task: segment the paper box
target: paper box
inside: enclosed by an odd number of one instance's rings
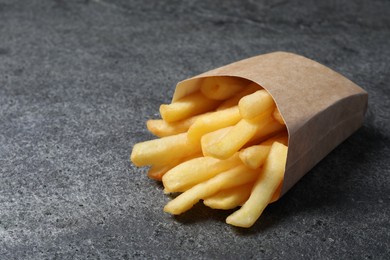
[[[288,154],[283,186],[281,196],[286,192],[305,174],[338,145],[342,142],[362,125],[367,106],[368,95],[365,91],[348,79],[334,71],[314,61],[295,54],[283,52],[275,52],[246,59],[212,70],[178,83],[173,97],[173,101],[178,99],[199,89],[201,78],[215,76],[231,76],[245,78],[258,84],[270,93],[274,99],[280,112],[286,123],[289,137]]]

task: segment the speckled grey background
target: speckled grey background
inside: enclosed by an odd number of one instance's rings
[[[276,259],[389,259],[390,229],[390,169],[389,165],[390,145],[390,2],[385,0],[331,1],[195,1],[55,0],[0,0],[0,259],[52,259],[209,258],[224,259],[253,258]],[[277,50],[292,51],[314,59],[342,73],[369,92],[369,108],[364,126],[323,160],[277,203],[269,206],[256,225],[248,231],[225,225],[224,220],[231,212],[217,211],[198,205],[186,214],[175,218],[162,212],[162,207],[170,199],[163,194],[161,185],[147,178],[145,168],[135,168],[128,160],[133,143],[152,138],[143,125],[146,119],[157,117],[159,104],[169,101],[176,82],[210,69],[241,59]]]

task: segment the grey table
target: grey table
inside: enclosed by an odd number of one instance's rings
[[[389,259],[390,229],[390,169],[389,165],[390,145],[390,2],[385,0],[366,1],[203,1],[47,0],[0,0],[0,259],[75,259],[182,258],[249,259],[253,258],[276,259]],[[163,213],[162,207],[170,199],[163,195],[162,186],[146,177],[147,168],[135,168],[128,159],[133,144],[152,138],[144,126],[146,119],[157,118],[159,104],[169,102],[176,82],[210,69],[241,59],[277,50],[295,52],[316,60],[342,73],[369,92],[369,107],[364,126],[332,152],[314,168],[278,202],[269,206],[255,226],[248,230],[234,228],[223,222],[232,211],[215,211],[198,204],[188,213],[175,217]]]

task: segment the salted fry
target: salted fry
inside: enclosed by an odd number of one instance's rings
[[[190,155],[194,154],[199,153],[201,149],[199,143],[194,143],[189,141],[187,137],[187,133],[181,133],[183,134],[174,135],[135,144],[132,151],[131,156],[131,161],[137,166],[141,166],[152,165],[156,164],[161,165],[167,164],[172,161],[179,158],[183,158]]]
[[[283,176],[285,169],[287,154],[287,146],[277,142],[275,142],[272,146],[263,168],[255,183],[249,198],[240,209],[229,216],[226,220],[227,223],[235,226],[248,228],[253,225],[256,220],[258,219],[265,208],[270,202],[275,192],[278,188],[283,179]]]
[[[224,172],[212,178],[195,186],[181,194],[177,197],[169,202],[164,208],[164,211],[175,215],[180,214],[191,208],[191,207],[201,199],[205,198],[214,194],[223,189],[226,189],[237,186],[254,181],[258,175],[256,170],[248,169],[245,165],[241,165]]]
[[[270,115],[271,111],[268,113],[264,113],[259,116],[255,120],[251,121],[244,119],[240,120],[236,125],[232,127],[228,133],[224,135],[221,139],[217,140],[211,140],[208,144],[203,140],[201,141],[202,145],[202,150],[204,155],[209,156],[215,157],[221,159],[225,159],[231,156],[240,149],[250,140],[266,126],[270,119]],[[206,133],[202,138],[208,138]]]
[[[162,178],[163,184],[167,193],[172,192],[182,192],[195,185],[211,178],[222,172],[241,164],[238,154],[237,154],[226,160],[220,160],[215,158],[209,157],[201,157],[186,161],[178,165],[167,172]]]
[[[191,126],[188,130],[188,138],[192,141],[200,141],[201,137],[205,134],[215,131],[219,129],[234,125],[242,119],[239,112],[238,105],[224,110],[209,113],[197,119]]]
[[[241,91],[245,86],[249,84],[247,80],[242,79],[233,77],[227,77],[221,76],[219,77],[208,77],[203,79],[200,90],[204,96],[214,100],[224,100],[229,98],[233,96],[237,93]]]
[[[204,115],[195,115],[197,116],[190,117],[186,119],[170,123],[160,119],[154,120],[148,120],[147,123],[147,128],[150,132],[156,136],[161,137],[162,137],[179,134],[182,133],[187,132],[191,125],[199,118],[203,116]]]
[[[240,186],[227,189],[221,191],[211,196],[204,199],[203,203],[207,206],[214,209],[232,209],[243,204],[249,197],[254,183],[249,183]]]
[[[259,145],[256,145],[246,148],[239,152],[239,156],[242,162],[247,166],[252,169],[256,169],[262,166],[266,159],[273,143],[275,142],[279,142],[284,144],[287,145],[287,137],[288,136],[284,135],[282,136],[278,136],[272,137],[263,142]]]
[[[284,119],[282,117],[279,110],[276,107],[273,113],[273,118],[280,123],[280,124],[285,125]]]
[[[270,108],[274,106],[275,104],[272,97],[267,91],[263,89],[255,92],[240,99],[239,103],[238,105],[241,116],[246,119],[251,119],[256,117],[268,110]]]
[[[165,121],[170,123],[185,119],[190,117],[196,115],[215,109],[220,103],[220,101],[208,99],[203,95],[199,92],[195,92],[195,93],[185,96],[178,100],[170,104],[164,104],[160,106],[160,113],[162,117]]]
[[[254,83],[250,83],[249,85],[243,88],[243,90],[234,96],[226,100],[221,104],[218,106],[217,110],[221,110],[234,106],[238,105],[240,99],[245,96],[253,93],[257,91],[258,90],[262,89],[258,84]]]

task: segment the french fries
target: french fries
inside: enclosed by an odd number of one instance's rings
[[[224,189],[233,187],[237,186],[253,181],[257,178],[257,171],[250,169],[243,165],[240,165],[236,167],[220,174],[204,182],[200,183],[188,190],[184,192],[177,197],[171,201],[164,207],[164,211],[175,215],[180,214],[189,209],[199,200],[214,194],[224,188]]]
[[[287,145],[287,137],[286,135],[282,135],[280,136],[272,137],[267,140],[259,145],[254,145],[240,151],[239,156],[242,162],[248,167],[252,169],[256,169],[263,165],[263,164],[267,158],[269,152],[271,148],[271,145],[275,142],[279,142],[284,144]]]
[[[264,166],[261,173],[260,173],[249,198],[239,210],[235,212],[226,219],[227,223],[235,226],[244,227],[249,227],[253,225],[255,221],[259,218],[262,212],[271,200],[273,195],[283,178],[287,155],[287,146],[277,142],[274,142],[271,148]]]
[[[214,209],[233,209],[243,204],[250,196],[252,187],[253,187],[253,183],[249,183],[240,186],[227,189],[221,191],[203,200],[204,205]]]
[[[183,134],[174,135],[170,136],[143,142],[136,144],[133,148],[131,156],[131,160],[136,166],[157,165],[162,165],[167,164],[176,159],[181,158],[195,154],[200,151],[200,144],[190,142],[187,137],[187,133],[181,133]]]
[[[238,93],[234,96],[224,101],[220,104],[216,110],[221,110],[237,105],[242,97],[246,96],[255,92],[262,89],[260,86],[255,83],[251,83],[240,92]]]
[[[241,98],[238,105],[240,114],[241,114],[244,119],[252,119],[262,114],[275,105],[273,100],[271,96],[267,91],[263,90],[259,90],[252,94],[245,96]]]
[[[169,123],[174,122],[188,118],[192,116],[207,112],[217,107],[220,102],[218,101],[206,98],[202,93],[198,92],[191,94],[182,98],[175,102],[170,104],[164,104],[160,106],[160,112],[161,116],[165,121]]]
[[[221,160],[211,157],[201,157],[186,161],[180,164],[169,171],[163,176],[162,180],[165,188],[165,192],[169,193],[172,192],[182,192],[196,184],[200,183],[211,178],[220,173],[240,164],[241,162],[237,154],[226,160]]]
[[[282,117],[278,109],[275,109],[274,113],[273,114],[273,118],[280,123],[280,124],[285,125],[284,119]]]
[[[189,127],[188,132],[188,137],[190,140],[195,142],[200,140],[202,136],[208,133],[218,130],[218,129],[234,125],[241,120],[241,116],[237,105],[233,107],[218,111],[206,114],[198,119]]]
[[[147,128],[150,132],[158,137],[162,137],[179,134],[182,133],[187,132],[190,127],[196,120],[205,115],[196,115],[198,116],[193,116],[182,120],[170,123],[167,122],[161,119],[153,120],[148,120],[147,123]]]
[[[203,154],[221,159],[225,159],[231,156],[240,149],[250,140],[257,134],[261,132],[267,125],[270,119],[270,110],[265,113],[261,114],[253,120],[242,119],[225,134],[221,139],[207,143],[204,141],[202,141],[202,148]]]
[[[283,182],[284,168],[286,163],[288,138],[285,123],[270,94],[258,85],[240,78],[222,76],[205,78],[199,82],[198,90],[171,103],[160,107],[160,112],[162,119],[148,120],[147,127],[150,132],[160,138],[136,144],[133,148],[130,160],[137,166],[150,166],[148,176],[163,183],[165,193],[182,192],[164,207],[164,211],[173,214],[180,214],[188,210],[201,199],[207,207],[218,209],[232,209],[242,205],[241,208],[227,218],[226,223],[241,227],[251,227],[260,216],[266,206],[279,198]]]
[[[148,172],[148,177],[160,181],[162,181],[162,176],[167,172],[179,164],[192,159],[204,156],[200,153],[196,153],[184,158],[174,160],[166,164],[160,165],[156,164],[151,166]]]
[[[229,209],[233,209],[245,203],[251,194],[254,183],[249,183],[240,186],[227,189],[223,190],[203,200],[204,205],[214,209],[223,209],[227,210]],[[272,197],[270,202],[275,202],[279,197],[282,186],[281,182],[278,188],[277,188]]]
[[[209,77],[204,79],[200,88],[201,92],[207,97],[214,100],[225,100],[233,96],[237,93],[241,91],[246,84],[248,84],[247,80],[242,79],[233,77]]]

